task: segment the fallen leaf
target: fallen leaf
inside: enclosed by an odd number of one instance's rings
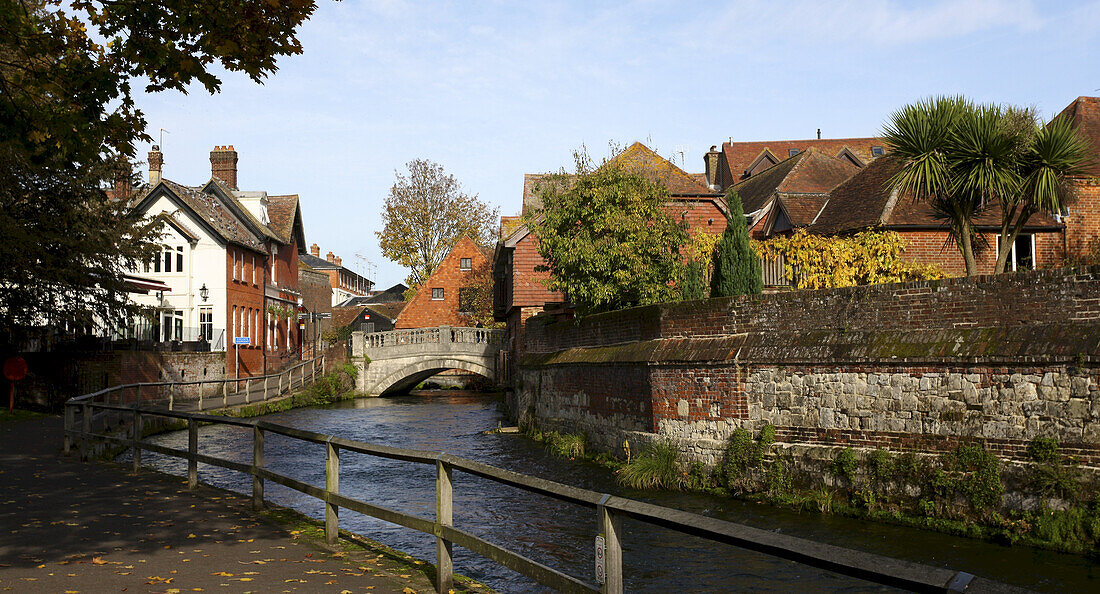
[[[210,575],[219,576],[229,577],[233,577],[234,575],[233,573],[229,573],[224,571],[220,571],[220,572],[211,573]]]

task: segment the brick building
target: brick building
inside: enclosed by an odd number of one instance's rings
[[[299,311],[299,328],[302,334],[303,358],[310,358],[321,349],[321,339],[324,334],[331,326],[331,318],[332,308],[332,289],[329,275],[313,269],[303,262],[298,261],[298,276],[299,290],[302,296],[302,302]]]
[[[540,187],[549,176],[541,174],[526,174],[524,178],[522,213],[520,217],[502,217],[501,236],[493,256],[494,298],[494,319],[506,323],[505,357],[513,356],[523,341],[524,322],[530,317],[544,311],[545,305],[564,302],[564,296],[547,288],[550,272],[535,270],[546,263],[538,252],[537,240],[524,222],[524,216],[537,217],[541,206]],[[664,209],[668,215],[687,224],[690,232],[701,230],[718,236],[725,228],[726,203],[722,192],[707,186],[704,175],[687,173],[642,144],[636,142],[609,161],[609,165],[622,167],[626,171],[639,174],[666,187],[669,192],[669,200]],[[501,368],[507,369],[510,363]]]
[[[155,259],[135,271],[170,286],[173,290],[133,297],[137,302],[157,310],[152,320],[135,320],[131,332],[134,337],[170,344],[176,349],[190,343],[195,349],[225,352],[225,375],[255,376],[282,367],[298,358],[300,341],[296,315],[299,297],[297,257],[305,242],[298,195],[270,195],[261,191],[242,191],[237,188],[237,153],[232,146],[218,146],[210,153],[211,179],[201,187],[186,186],[162,178],[163,155],[156,146],[149,156],[149,186],[135,198],[133,209],[161,225],[163,250]],[[248,337],[249,344],[233,348],[234,337]]]
[[[1079,97],[1062,111],[1057,117],[1071,119],[1081,135],[1092,148],[1093,159],[1083,172],[1072,180],[1077,190],[1077,200],[1067,205],[1060,217],[1065,226],[1065,247],[1067,260],[1100,262],[1100,97]]]
[[[420,287],[396,319],[395,328],[400,329],[445,326],[470,327],[476,323],[470,314],[473,306],[472,296],[475,285],[489,275],[490,253],[476,244],[468,236],[463,236]]]
[[[724,142],[720,151],[714,146],[704,157],[706,168],[706,184],[717,190],[724,190],[772,167],[787,159],[811,148],[821,154],[841,159],[859,169],[886,153],[887,148],[882,138],[872,137],[867,138],[821,139],[819,130],[818,139],[800,140],[783,140],[740,142]]]
[[[342,258],[329,251],[324,259],[320,258],[320,246],[315,243],[310,246],[310,254],[302,254],[301,258],[310,268],[328,275],[332,292],[331,299],[331,305],[337,305],[353,297],[360,297],[368,295],[374,286],[373,282],[352,270],[342,266]]]

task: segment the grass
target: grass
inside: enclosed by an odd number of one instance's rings
[[[677,448],[670,440],[659,440],[650,444],[636,457],[620,468],[616,474],[617,481],[622,485],[637,489],[662,489],[679,490],[685,483],[686,473]]]
[[[18,421],[43,418],[51,415],[40,412],[27,410],[18,408],[10,412],[8,408],[4,408],[0,410],[0,423],[12,421]]]

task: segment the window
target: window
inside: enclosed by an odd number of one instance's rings
[[[471,258],[460,258],[460,270],[471,270],[472,266]]]
[[[166,246],[164,249],[163,259],[164,265],[164,272],[172,272],[172,249]]]
[[[158,254],[155,258],[154,256],[153,262],[154,272],[158,273],[161,272],[161,260]]]
[[[252,284],[257,284],[255,255],[253,253],[251,261],[251,270]]]
[[[477,289],[473,287],[464,287],[459,289],[459,314],[470,314],[474,312],[477,298]]]
[[[176,246],[176,272],[184,272],[183,261],[183,246]]]
[[[208,342],[212,341],[213,332],[213,313],[211,307],[203,307],[199,309],[199,334],[201,339],[204,339]]]
[[[238,264],[236,251],[231,250],[232,262],[232,277],[235,281],[238,277],[238,271],[237,266]]]
[[[792,157],[796,155],[800,152],[800,150],[795,148],[791,148],[793,149],[789,149],[788,154],[789,157]]]
[[[873,146],[871,149],[872,157],[882,157],[885,153],[884,147],[880,146]]]
[[[444,288],[432,288],[432,300],[444,300]]]

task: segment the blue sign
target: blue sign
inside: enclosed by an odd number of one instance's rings
[[[250,337],[244,336],[234,337],[234,345],[250,345]]]

